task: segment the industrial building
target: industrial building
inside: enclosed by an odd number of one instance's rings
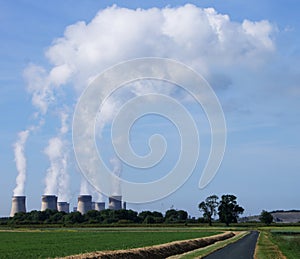
[[[16,214],[14,213],[25,212],[26,212],[26,196],[13,196],[12,199],[12,205],[10,215],[10,217],[12,217]]]

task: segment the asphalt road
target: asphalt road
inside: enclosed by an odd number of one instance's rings
[[[256,243],[258,236],[258,232],[256,231],[251,231],[251,233],[234,243],[230,244],[225,247],[217,251],[203,258],[207,259],[253,259]]]

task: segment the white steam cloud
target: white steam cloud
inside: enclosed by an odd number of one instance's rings
[[[110,162],[113,168],[112,172],[115,176],[119,177],[121,176],[122,168],[122,164],[119,158],[115,157],[114,157],[110,159]],[[121,190],[120,181],[116,178],[114,182],[112,184],[112,195],[121,195]]]
[[[59,100],[57,93],[67,86],[74,87],[79,95],[91,80],[100,72],[112,65],[124,60],[149,56],[172,58],[191,66],[205,76],[212,78],[215,70],[222,70],[227,71],[236,67],[254,67],[265,62],[275,49],[272,37],[274,26],[267,21],[249,21],[237,22],[231,21],[228,15],[218,13],[212,8],[203,9],[190,4],[175,8],[167,7],[163,8],[139,9],[134,10],[113,6],[99,11],[97,15],[88,23],[81,21],[66,27],[63,37],[55,39],[46,52],[51,67],[49,71],[42,67],[31,63],[23,73],[27,81],[27,90],[32,96],[32,103],[37,109],[41,117],[47,113],[49,106],[54,104],[59,107],[64,106]],[[62,194],[69,189],[64,185],[68,183],[66,145],[65,135],[67,131],[66,119],[58,136],[50,139],[45,151],[49,159],[50,164],[45,181],[46,185],[45,194]],[[106,123],[110,121],[122,101],[120,97],[116,96],[108,100],[99,123],[100,131]],[[145,86],[136,84],[130,89],[133,95],[145,94]],[[25,172],[26,160],[24,155],[16,160],[20,172]],[[26,141],[26,137],[18,152],[24,154],[23,147]],[[83,185],[81,193],[89,192]],[[21,173],[20,179],[25,179],[25,173]],[[91,161],[90,165],[93,170],[97,170]],[[114,170],[118,174],[117,164]],[[147,92],[151,92],[148,88]]]
[[[26,178],[26,169],[27,165],[26,158],[24,152],[24,148],[29,135],[29,130],[27,130],[19,132],[17,141],[14,145],[14,151],[16,166],[18,173],[16,180],[16,186],[13,192],[14,192],[14,196],[23,196],[24,194],[24,189]]]
[[[47,146],[44,151],[48,157],[50,162],[50,166],[47,171],[47,174],[45,180],[45,194],[49,195],[54,194],[58,195],[59,201],[69,201],[69,175],[67,171],[68,167],[67,160],[68,162],[68,144],[65,139],[65,135],[68,131],[67,120],[68,116],[65,112],[61,112],[61,127],[58,136],[54,137],[50,139]]]
[[[48,74],[48,82],[55,83],[55,87],[70,80],[80,93],[92,78],[107,67],[124,60],[148,56],[153,56],[173,58],[190,65],[202,72],[209,73],[209,69],[214,65],[226,67],[234,65],[255,65],[263,61],[275,48],[272,38],[273,26],[267,21],[254,22],[246,20],[241,23],[231,21],[229,16],[217,13],[213,8],[202,9],[190,4],[176,8],[153,8],[145,10],[141,9],[133,10],[113,6],[100,11],[90,23],[78,22],[67,27],[64,33],[64,37],[56,39],[51,47],[47,50],[46,56],[53,65],[53,69]],[[47,93],[43,92],[39,95],[43,98]]]
[[[89,184],[86,179],[82,177],[81,179],[80,190],[80,194],[83,195],[90,195],[91,191],[90,192]]]
[[[88,183],[88,181],[83,177],[81,177],[80,190],[80,195],[92,195],[93,199],[97,202],[103,202],[104,200],[104,196]]]

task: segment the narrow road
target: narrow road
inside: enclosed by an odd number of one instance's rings
[[[251,233],[234,243],[230,244],[223,248],[214,252],[207,256],[203,258],[207,259],[253,259],[256,243],[258,236],[259,233],[256,231],[251,231]]]

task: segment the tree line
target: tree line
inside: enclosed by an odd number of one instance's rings
[[[60,224],[64,225],[83,224],[110,224],[119,223],[128,224],[132,223],[145,224],[178,223],[207,223],[211,226],[217,214],[219,218],[216,221],[224,223],[228,226],[232,223],[237,223],[240,215],[244,212],[244,208],[237,203],[237,197],[231,194],[221,195],[221,199],[216,195],[212,195],[208,197],[198,205],[199,210],[203,213],[203,217],[197,219],[189,217],[187,211],[181,210],[169,209],[164,216],[161,212],[155,211],[147,211],[137,212],[130,209],[113,210],[107,209],[100,211],[92,210],[83,215],[79,211],[69,213],[52,210],[39,211],[35,210],[26,213],[22,212],[16,213],[13,217],[0,219],[0,225],[24,225],[47,224]],[[270,224],[274,221],[271,213],[263,210],[259,218],[262,223]]]
[[[227,195],[222,195],[220,201],[218,195],[212,195],[208,197],[198,205],[199,210],[204,213],[203,214],[204,219],[209,223],[210,227],[214,218],[218,213],[219,218],[219,222],[224,222],[228,227],[230,223],[237,223],[239,216],[244,212],[244,208],[237,204],[237,197],[228,193]],[[259,217],[260,222],[268,225],[273,222],[273,217],[271,213],[267,211],[263,210],[262,211]]]
[[[20,212],[15,214],[14,217],[7,219],[6,223],[10,225],[49,224],[62,224],[66,225],[79,224],[94,224],[131,223],[156,224],[161,223],[185,223],[189,220],[187,211],[181,210],[177,210],[171,209],[167,211],[164,216],[161,212],[155,211],[143,211],[139,213],[135,211],[123,209],[119,210],[113,210],[107,209],[99,211],[93,210],[89,211],[85,214],[82,215],[79,211],[69,213],[61,212],[54,210],[48,209],[44,211],[40,211],[34,210],[30,212]]]

